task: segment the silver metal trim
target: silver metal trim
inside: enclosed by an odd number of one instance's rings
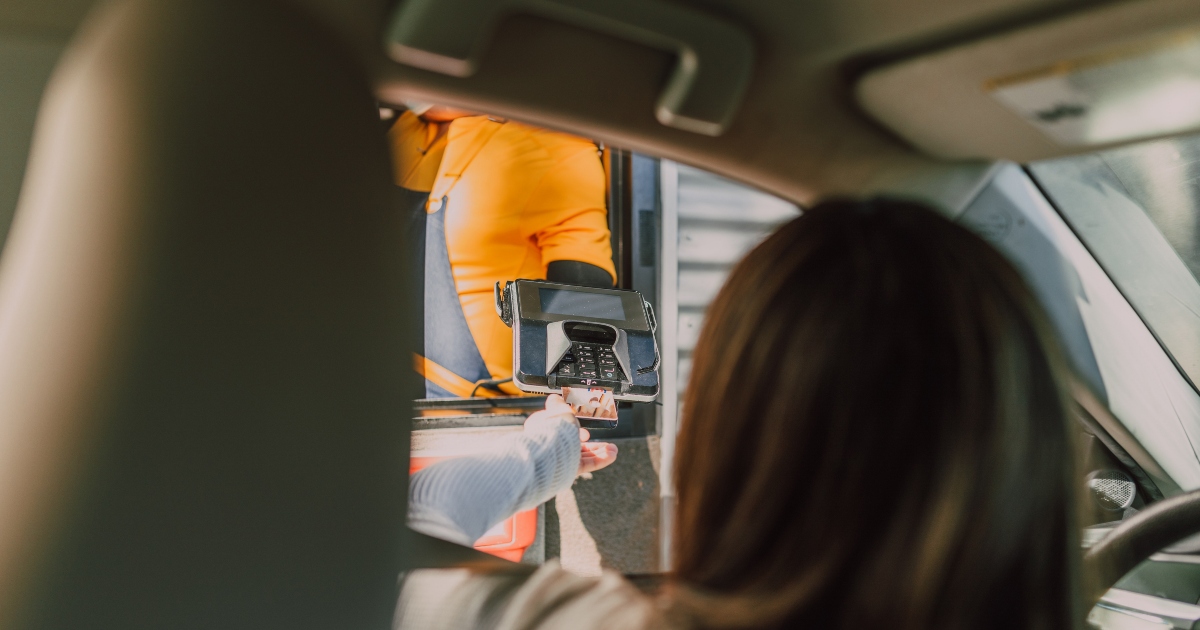
[[[1155,553],[1149,559],[1156,562],[1161,562],[1187,564],[1200,564],[1200,556],[1196,555],[1192,555],[1165,553]]]
[[[517,381],[521,383],[521,390],[528,393],[547,394],[561,394],[560,389],[553,389],[547,386],[528,384],[521,381]],[[644,402],[654,402],[657,395],[648,394],[644,395],[638,394],[621,394],[619,400],[621,401]]]
[[[564,322],[552,322],[547,326],[546,339],[546,375],[549,376],[565,355],[570,351],[571,345],[571,340],[567,338],[564,329]]]
[[[1157,622],[1167,624],[1176,628],[1191,630],[1197,621],[1200,621],[1200,606],[1170,600],[1119,589],[1110,589],[1096,606],[1137,618],[1148,624]]]
[[[1113,608],[1103,604],[1098,604],[1088,613],[1087,620],[1089,626],[1103,630],[1175,630],[1176,626],[1171,622],[1154,616]]]
[[[626,378],[621,381],[632,386],[633,380],[635,374],[631,367],[631,360],[629,356],[627,337],[627,333],[623,330],[615,327],[610,327],[617,331],[617,340],[613,346],[615,357]]]
[[[659,567],[663,572],[671,570],[672,561],[671,557],[675,492],[672,475],[679,410],[678,397],[678,219],[679,197],[678,193],[679,173],[676,163],[663,159],[660,164],[661,226],[660,303],[661,317],[656,317],[658,324],[659,348],[663,359],[660,369],[659,425],[660,429],[660,528]]]

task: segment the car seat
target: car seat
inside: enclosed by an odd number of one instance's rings
[[[410,405],[416,391],[407,339],[403,217],[395,211],[386,150],[366,73],[335,37],[292,4],[259,0],[129,0],[106,4],[90,18],[56,70],[40,114],[28,175],[0,272],[0,628],[288,628],[384,628],[390,625],[403,542]]]

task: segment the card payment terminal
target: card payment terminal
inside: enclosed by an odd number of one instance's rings
[[[495,287],[495,307],[500,318],[513,329],[513,382],[522,391],[533,393],[560,393],[562,387],[602,388],[612,391],[614,399],[647,402],[655,399],[659,390],[659,354],[654,334],[656,326],[653,309],[637,291],[586,287],[535,280],[516,280],[501,288],[498,282]]]

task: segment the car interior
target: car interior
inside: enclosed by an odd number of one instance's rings
[[[399,574],[418,568],[469,566],[504,572],[554,559],[584,576],[612,568],[652,591],[670,564],[672,471],[680,404],[704,313],[734,264],[763,237],[822,198],[891,195],[921,200],[987,239],[1015,264],[1047,311],[1071,368],[1079,436],[1089,625],[1098,628],[1193,628],[1200,620],[1200,82],[1200,4],[1186,0],[809,0],[4,0],[0,13],[0,628],[381,627],[391,623]],[[616,426],[591,431],[621,448],[616,465],[582,477],[552,501],[499,524],[468,548],[405,527],[407,476],[432,462],[484,450],[543,405],[542,396],[504,395],[492,383],[446,399],[427,396],[411,356],[425,322],[414,308],[410,241],[386,137],[414,102],[439,104],[587,138],[603,164],[615,288],[639,292],[652,316],[660,388],[654,400],[620,402]]]

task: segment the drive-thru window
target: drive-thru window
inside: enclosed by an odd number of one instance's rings
[[[573,238],[549,255],[555,260],[588,261],[593,268],[611,270],[613,289],[637,291],[658,323],[654,334],[661,354],[661,392],[650,402],[621,401],[617,406],[618,420],[614,428],[590,428],[593,439],[618,444],[620,454],[613,466],[579,478],[572,488],[546,504],[500,523],[475,543],[477,549],[530,564],[557,557],[566,567],[588,574],[609,566],[628,574],[653,574],[666,565],[670,526],[663,519],[671,498],[669,475],[680,395],[686,386],[691,355],[707,304],[714,298],[730,269],[751,247],[798,211],[795,205],[694,168],[603,145],[550,135],[548,141],[588,148],[576,151],[576,183],[585,188],[587,168],[603,173],[602,224],[580,221],[580,212],[561,212],[567,221],[575,221]],[[518,431],[527,414],[543,406],[543,397],[490,377],[510,377],[513,372],[478,374],[462,392],[436,385],[447,381],[436,361],[421,355],[414,366],[431,382],[425,398],[415,401],[412,471],[443,459],[487,450],[499,436]],[[435,210],[417,216],[434,218],[456,182],[422,183],[438,168],[427,163],[444,141],[434,130],[420,129],[419,151],[397,162],[409,166],[396,174],[405,203]],[[462,269],[475,261],[450,253],[451,269],[424,268],[426,348],[432,354],[430,328],[457,314],[431,296],[432,272],[452,272],[460,296],[472,291]],[[489,288],[487,313],[474,309],[471,296],[458,301],[463,312],[504,332],[508,331],[492,308]],[[429,228],[413,231],[425,240],[419,248],[426,263],[444,252],[430,246],[429,238],[455,238]],[[508,122],[483,116],[461,126],[502,133]],[[386,110],[394,140],[400,127],[416,125],[414,115]],[[551,224],[526,230],[532,242],[562,227]],[[512,214],[495,208],[477,221],[514,221]],[[504,157],[477,146],[469,148],[495,161]],[[485,178],[478,177],[471,195],[486,193]],[[513,194],[514,183],[507,180],[498,195]],[[606,242],[597,244],[592,236],[606,229]],[[587,284],[585,277],[564,280],[569,284]],[[477,332],[481,326],[474,321],[462,331]],[[594,251],[604,251],[609,260],[595,260]],[[475,238],[486,230],[474,224]],[[451,175],[468,172],[460,165]],[[455,222],[453,213],[441,220]]]

